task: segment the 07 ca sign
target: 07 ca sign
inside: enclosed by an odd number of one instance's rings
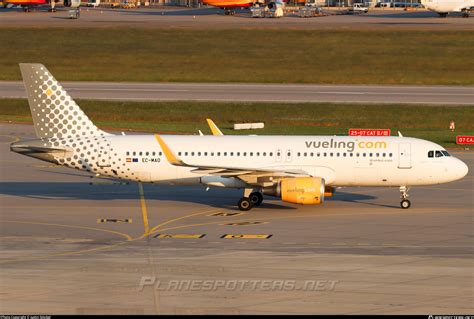
[[[474,144],[474,136],[457,136],[456,139],[456,144]]]

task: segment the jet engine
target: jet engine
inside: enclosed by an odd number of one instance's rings
[[[63,4],[65,7],[78,8],[80,5],[81,1],[79,0],[64,0],[63,3]]]
[[[324,201],[325,189],[325,181],[323,178],[313,177],[297,177],[293,178],[282,178],[275,187],[263,189],[263,193],[268,195],[280,197],[284,201],[292,203],[308,205],[309,204],[320,204]]]

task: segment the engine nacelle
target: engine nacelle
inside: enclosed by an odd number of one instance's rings
[[[320,204],[324,201],[325,191],[325,181],[323,178],[311,177],[298,177],[294,178],[283,178],[274,188],[268,189],[264,189],[262,193],[269,195],[280,197],[283,201],[292,203],[308,205],[311,204]]]
[[[78,8],[80,6],[81,2],[81,0],[64,0],[63,3],[63,4],[65,7]]]

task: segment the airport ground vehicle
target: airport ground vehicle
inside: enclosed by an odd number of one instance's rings
[[[367,13],[369,10],[369,8],[362,3],[354,3],[352,7],[349,8],[349,12],[356,13]]]
[[[248,210],[263,203],[263,195],[273,196],[290,203],[309,205],[322,204],[326,196],[332,196],[336,187],[359,186],[399,187],[402,208],[409,208],[408,191],[410,187],[445,183],[463,178],[468,173],[468,167],[460,160],[452,156],[441,146],[429,141],[399,136],[370,137],[366,136],[312,136],[172,135],[114,135],[101,130],[93,123],[42,64],[19,64],[27,94],[37,139],[13,142],[10,146],[11,151],[60,165],[85,171],[101,176],[119,179],[160,184],[194,185],[243,189],[243,196],[238,203],[239,210]]]
[[[87,5],[85,6],[90,7],[99,7],[100,3],[100,0],[88,0]]]
[[[136,6],[135,2],[130,1],[126,0],[127,1],[122,2],[120,6],[121,6],[121,8],[125,9],[129,9],[136,8]]]

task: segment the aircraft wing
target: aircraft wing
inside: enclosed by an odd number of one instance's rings
[[[284,177],[306,177],[311,176],[305,171],[301,170],[262,168],[256,168],[225,166],[217,166],[213,165],[209,166],[203,165],[196,165],[188,164],[183,161],[177,156],[174,153],[163,140],[160,135],[155,135],[155,136],[163,151],[167,159],[172,165],[179,166],[190,167],[194,168],[191,172],[202,174],[223,176],[230,177],[236,177],[249,184],[263,186],[269,186],[275,183],[280,179]]]

